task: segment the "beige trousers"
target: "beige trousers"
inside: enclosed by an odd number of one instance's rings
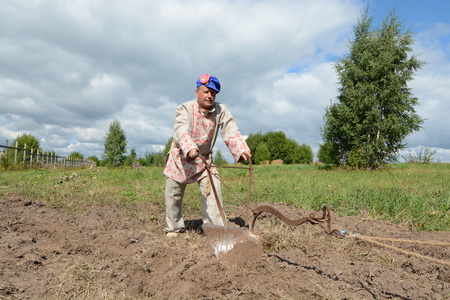
[[[187,184],[181,184],[167,177],[165,191],[166,219],[167,227],[165,231],[170,232],[174,231],[176,232],[185,230],[185,224],[182,215],[182,202]],[[212,187],[208,186],[208,176],[198,182],[200,189],[202,205],[202,217],[203,223],[211,223],[215,225],[219,225],[224,226],[216,201]],[[223,208],[223,205],[221,191],[221,182],[214,176],[212,176],[214,183],[221,204]]]

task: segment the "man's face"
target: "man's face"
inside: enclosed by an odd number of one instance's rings
[[[216,95],[217,92],[213,89],[211,89],[203,85],[202,85],[197,89],[196,90],[196,95],[198,104],[201,109],[207,110],[211,109],[214,103]]]

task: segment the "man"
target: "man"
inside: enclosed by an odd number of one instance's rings
[[[186,102],[177,107],[175,120],[173,140],[170,151],[167,155],[164,173],[167,177],[165,193],[166,210],[167,236],[175,237],[186,228],[182,216],[182,201],[187,184],[199,182],[203,210],[202,217],[203,222],[218,225],[224,225],[214,194],[211,190],[207,172],[203,163],[198,154],[204,156],[211,163],[211,155],[220,128],[221,130],[221,137],[229,149],[236,161],[247,160],[251,159],[251,153],[230,112],[223,104],[215,102],[216,94],[220,92],[221,86],[218,78],[205,73],[197,80],[196,100]],[[215,176],[213,176],[213,183],[216,188],[220,203],[222,204],[220,182]],[[211,168],[213,174],[218,174],[216,168]]]

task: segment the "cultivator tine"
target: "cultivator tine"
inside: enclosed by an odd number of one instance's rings
[[[339,236],[337,230],[331,230],[331,215],[329,207],[325,205],[322,211],[323,212],[322,217],[318,217],[312,212],[308,217],[304,217],[296,220],[292,220],[283,215],[283,214],[271,206],[259,206],[252,210],[253,214],[253,219],[249,228],[252,232],[256,220],[263,212],[270,213],[279,219],[287,225],[295,227],[307,222],[313,225],[319,225],[326,233]]]

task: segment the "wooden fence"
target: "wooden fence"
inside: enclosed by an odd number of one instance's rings
[[[4,148],[0,152],[0,159],[3,157],[8,157],[8,149],[14,150],[14,166],[21,162],[25,165],[29,164],[28,165],[32,167],[36,165],[49,165],[63,167],[63,168],[68,167],[93,166],[97,166],[95,162],[88,160],[68,158],[61,156],[49,151],[40,153],[38,148],[35,152],[33,148],[27,150],[27,146],[25,143],[24,148],[18,148],[18,144],[16,141],[16,147],[10,147],[8,144],[8,140],[6,140],[6,145],[0,145],[0,148]]]

